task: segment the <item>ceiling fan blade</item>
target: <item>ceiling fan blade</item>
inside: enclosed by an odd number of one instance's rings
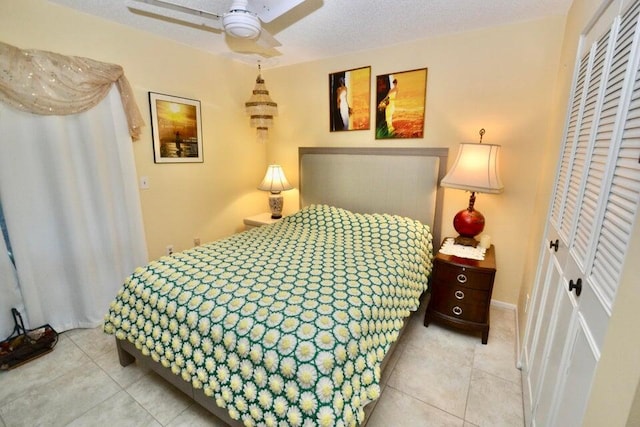
[[[259,37],[254,42],[259,46],[268,49],[278,47],[283,45],[277,40],[263,27],[261,30]]]
[[[258,45],[253,40],[241,39],[233,37],[227,37],[226,40],[230,51],[226,54],[229,56],[233,56],[237,58],[242,57],[246,60],[250,58],[258,59],[258,57],[269,58],[282,55],[282,53],[275,48],[265,48]]]
[[[306,0],[249,0],[248,5],[248,9],[255,13],[263,22],[270,22]]]
[[[222,29],[222,25],[221,16],[216,14],[198,9],[187,7],[165,0],[126,0],[125,3],[128,8],[136,11],[140,11],[155,15],[210,28],[218,29]]]

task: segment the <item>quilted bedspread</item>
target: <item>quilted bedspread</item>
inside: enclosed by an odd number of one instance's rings
[[[314,205],[271,225],[252,229],[225,239],[161,258],[134,272],[125,282],[105,317],[104,331],[131,342],[141,351],[213,398],[218,406],[226,408],[231,418],[241,420],[246,426],[355,426],[363,420],[363,405],[379,396],[380,364],[390,346],[397,338],[405,317],[418,307],[418,298],[426,289],[431,266],[432,242],[428,227],[412,219],[381,214],[365,215],[323,205]]]

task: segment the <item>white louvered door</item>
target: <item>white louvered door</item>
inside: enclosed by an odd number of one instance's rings
[[[548,221],[524,343],[525,418],[529,426],[577,426],[581,424],[611,313],[631,231],[640,201],[640,73],[638,69],[640,58],[639,32],[640,1],[621,1],[611,3],[608,11],[583,39],[581,54],[576,69],[565,134]]]

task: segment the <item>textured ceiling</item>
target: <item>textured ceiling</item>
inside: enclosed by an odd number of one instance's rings
[[[248,48],[254,48],[253,43],[241,43],[219,31],[203,29],[155,18],[130,11],[125,5],[123,0],[48,0],[55,3],[159,35],[202,50],[254,64],[260,59],[263,65],[270,68],[304,62],[431,37],[559,15],[566,15],[572,0],[306,0],[296,7],[268,24],[262,25],[283,45],[274,50],[264,52],[273,56],[267,58],[246,52]],[[197,0],[205,4],[208,10],[223,13],[229,8],[231,0]]]

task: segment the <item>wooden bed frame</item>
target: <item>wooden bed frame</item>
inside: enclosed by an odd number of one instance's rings
[[[448,148],[352,148],[300,147],[299,151],[300,207],[312,204],[329,204],[362,213],[386,213],[402,215],[418,219],[431,227],[434,245],[440,241],[443,189],[438,185],[446,170]],[[142,366],[154,371],[201,406],[231,426],[243,426],[242,422],[230,418],[226,410],[217,406],[214,399],[205,395],[202,389],[197,389],[167,368],[145,356],[129,341],[115,339],[120,365],[126,366],[136,361]],[[381,365],[383,372],[406,328],[403,326],[397,341],[392,344]],[[373,404],[365,406],[365,419],[361,425],[365,426]],[[423,303],[428,303],[430,293],[423,294]],[[411,316],[405,320],[405,326],[410,320]]]

